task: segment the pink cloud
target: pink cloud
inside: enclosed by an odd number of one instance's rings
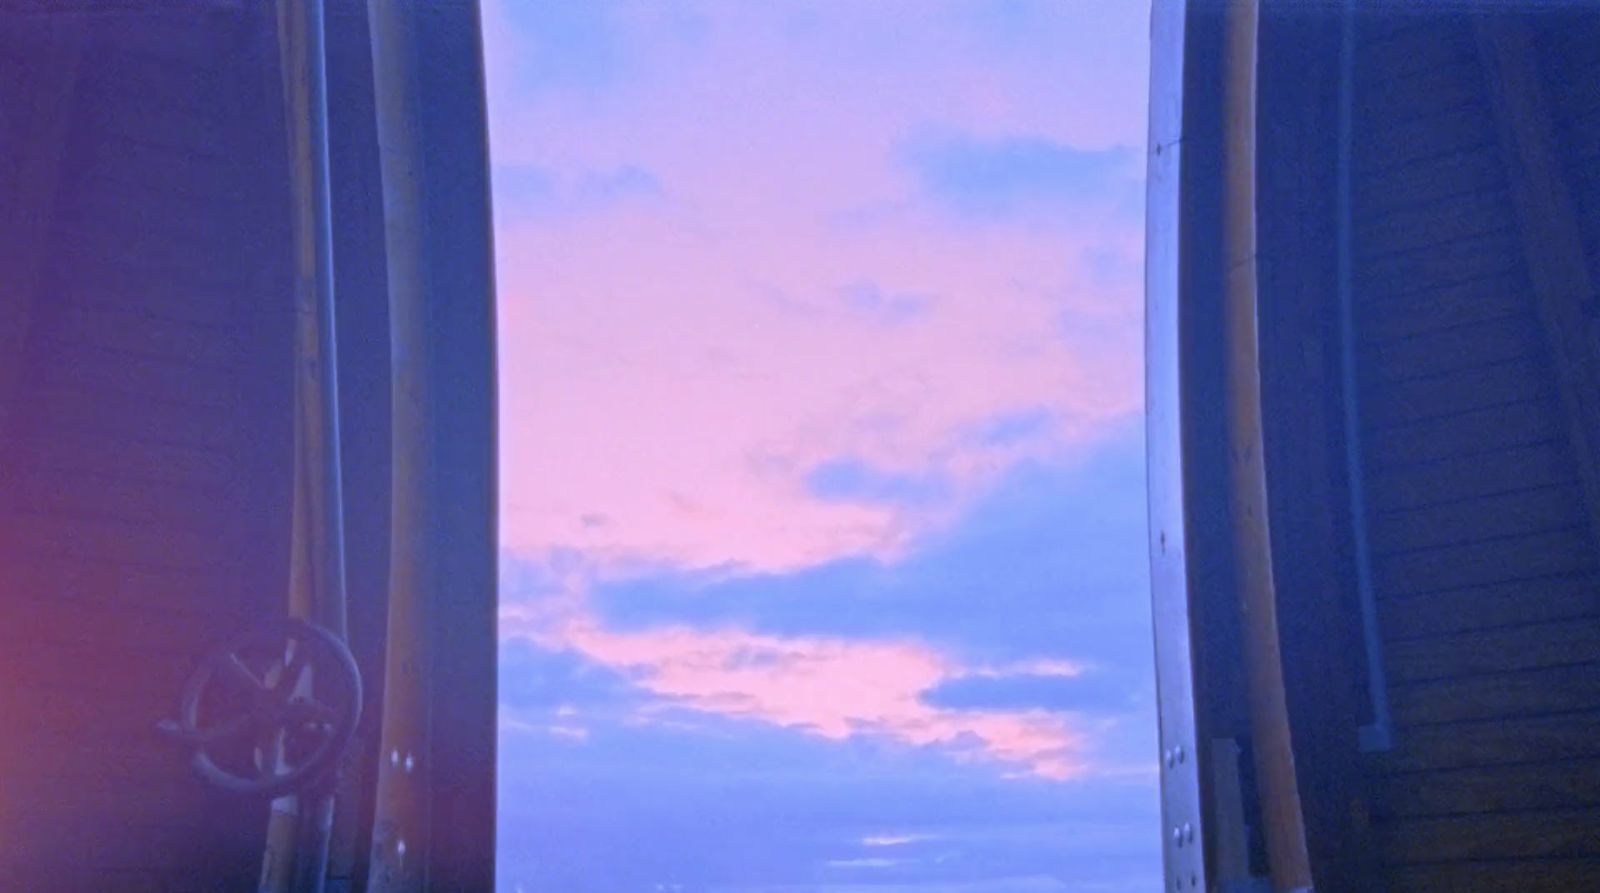
[[[973,228],[917,209],[911,179],[894,162],[895,141],[927,121],[953,124],[979,134],[1023,133],[1091,147],[1138,143],[1143,127],[1132,107],[1103,115],[1106,97],[1132,88],[1107,82],[1097,91],[1063,91],[1061,83],[1083,82],[1071,53],[1018,65],[976,43],[961,4],[917,5],[919,28],[901,28],[907,8],[871,3],[809,17],[764,4],[691,4],[673,16],[715,10],[694,41],[672,40],[658,4],[614,4],[632,78],[606,91],[521,91],[515,68],[527,46],[499,2],[486,7],[495,158],[502,164],[533,164],[571,181],[591,172],[638,167],[663,185],[656,199],[555,222],[503,218],[497,232],[502,310],[503,540],[514,551],[574,548],[609,559],[786,571],[855,552],[894,557],[915,535],[940,524],[1014,462],[1086,447],[1139,406],[1137,283],[1097,283],[1083,258],[1094,252],[1138,258],[1138,232],[1131,221],[1030,230]],[[892,472],[944,475],[956,483],[944,512],[821,501],[803,487],[808,468],[843,454]],[[839,299],[840,287],[865,280],[890,291],[934,296],[925,314],[889,330]],[[1049,438],[1002,446],[974,443],[969,432],[999,415],[1043,408],[1061,419]],[[1064,318],[1084,320],[1106,336],[1076,345],[1060,335]],[[840,218],[867,206],[891,211],[844,227]],[[1081,42],[1063,22],[1062,47]]]
[[[922,702],[921,694],[949,679],[973,674],[996,675],[1025,671],[1075,676],[1078,666],[1064,661],[1033,662],[1006,667],[967,667],[932,648],[913,640],[860,640],[810,636],[782,637],[731,629],[710,630],[680,627],[625,632],[607,629],[581,610],[557,617],[512,604],[502,610],[502,634],[530,639],[543,647],[573,651],[616,670],[661,700],[645,716],[673,707],[762,722],[834,740],[866,735],[915,747],[934,747],[961,759],[998,761],[1035,776],[1059,780],[1077,777],[1088,769],[1083,756],[1085,735],[1066,716],[1042,710],[962,710],[938,708]],[[571,735],[577,727],[570,712],[544,732]]]
[[[511,0],[485,2],[493,154],[498,164],[536,167],[560,183],[582,183],[595,172],[640,170],[661,188],[644,201],[615,200],[589,213],[544,218],[502,212],[496,230],[501,317],[502,542],[526,557],[578,554],[556,597],[504,607],[502,630],[615,667],[667,703],[839,739],[862,734],[1007,764],[1046,778],[1082,774],[1086,727],[1048,712],[930,708],[918,696],[941,681],[978,672],[1077,673],[1068,661],[1018,668],[967,667],[917,642],[769,636],[734,630],[609,631],[591,613],[584,594],[593,581],[651,567],[792,571],[856,553],[893,560],[920,536],[945,524],[1016,463],[1086,453],[1139,408],[1138,222],[1091,204],[1047,223],[977,227],[933,208],[896,154],[907,135],[932,124],[986,139],[1021,135],[1091,150],[1142,143],[1142,60],[1111,58],[1080,16],[1141,31],[1144,12],[1098,5],[1049,19],[1039,39],[1001,48],[972,28],[970,3],[889,2],[801,5],[729,2],[611,3],[629,76],[600,90],[526,89],[518,63],[534,48],[509,15]],[[889,473],[950,480],[944,503],[905,507],[819,498],[805,483],[812,468],[843,456]],[[888,293],[928,296],[915,315],[891,327],[841,297],[841,288],[866,281]],[[1016,441],[994,442],[973,435],[999,418],[1043,411],[1054,423]],[[705,19],[692,37],[677,37],[684,16]],[[1124,260],[1128,275],[1107,279],[1105,258]],[[582,727],[565,717],[550,733]]]

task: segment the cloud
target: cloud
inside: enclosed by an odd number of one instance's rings
[[[1085,771],[1078,757],[1082,736],[1062,717],[1043,710],[946,709],[923,702],[920,694],[963,670],[938,652],[911,641],[854,641],[834,638],[765,636],[728,629],[706,631],[677,627],[621,632],[604,629],[580,617],[556,629],[532,631],[536,640],[581,654],[584,659],[611,668],[660,700],[635,712],[646,717],[665,707],[678,707],[730,717],[750,719],[829,739],[875,737],[912,747],[936,749],[959,759],[1000,761],[1044,778],[1067,779]]]
[[[496,213],[502,224],[545,223],[558,222],[575,215],[597,213],[613,210],[630,202],[648,201],[663,197],[662,185],[653,174],[637,166],[625,165],[605,170],[586,170],[565,174],[534,164],[497,164],[493,172],[496,197]]]
[[[867,318],[888,326],[901,325],[926,316],[936,300],[931,294],[911,292],[889,292],[870,280],[859,280],[840,289],[839,294],[846,306]]]
[[[806,474],[805,482],[808,493],[821,500],[835,502],[885,503],[907,508],[945,503],[953,496],[951,482],[940,478],[897,473],[877,469],[858,459],[842,458],[827,461],[812,467]]]
[[[1021,674],[998,676],[975,675],[952,678],[923,693],[923,700],[933,706],[956,710],[990,709],[1013,710],[1043,709],[1051,711],[1109,713],[1136,709],[1142,692],[1130,686],[1127,679],[1110,674],[1090,672],[1080,676]]]
[[[493,0],[485,4],[500,301],[504,567],[500,856],[502,888],[580,893],[857,893],[1130,893],[1160,882],[1154,789],[1137,445],[1127,433],[1139,415],[1138,219],[1119,204],[1138,182],[1068,181],[1057,150],[1114,154],[1143,140],[1143,9],[1139,4],[894,0],[862,4]],[[1022,687],[1102,681],[1133,693],[1134,706],[1029,702]],[[989,180],[973,158],[1016,151],[1020,142],[1046,160],[1010,157],[1011,172]]]
[[[869,557],[843,558],[794,572],[750,574],[726,571],[649,573],[600,582],[591,601],[607,625],[637,630],[665,623],[685,623],[707,628],[736,627],[770,634],[866,637],[911,634],[979,665],[1056,657],[1106,666],[1129,666],[1129,655],[1148,653],[1148,589],[1145,547],[1142,438],[1125,432],[1089,458],[1061,463],[1031,463],[1010,470],[944,530],[924,537],[893,563]],[[1149,669],[1139,660],[1131,671],[1144,675]]]
[[[1085,149],[1034,135],[985,140],[965,133],[923,134],[906,141],[899,154],[915,177],[921,190],[938,204],[958,214],[978,220],[999,220],[1027,214],[1058,216],[1069,214],[1104,216],[1109,206],[1137,220],[1142,192],[1142,154],[1133,148]]]
[[[626,27],[621,15],[626,4],[610,0],[588,0],[582,3],[556,2],[549,0],[493,0],[485,4],[485,35],[489,45],[488,57],[503,66],[491,82],[515,89],[518,96],[547,89],[597,89],[617,83],[625,74],[631,57],[625,44]]]
[[[679,884],[684,891],[843,890],[867,882],[921,891],[969,884],[1000,890],[1014,877],[1054,877],[1068,890],[1143,891],[1159,876],[1158,806],[1153,786],[1116,779],[1089,779],[1047,786],[999,777],[980,764],[951,764],[936,754],[914,749],[892,749],[865,739],[838,743],[736,719],[699,716],[680,723],[631,723],[619,718],[594,724],[583,746],[535,732],[506,729],[501,740],[499,873],[503,890],[570,890],[579,893],[654,893],[657,884]],[[831,862],[874,857],[895,858],[900,864],[873,869],[827,866]],[[872,846],[863,840],[876,834],[914,838],[892,846]]]
[[[908,134],[946,135],[924,147],[929,170],[962,169],[960,147],[1006,146],[1015,135],[1091,153],[1138,142],[1144,124],[1114,98],[1140,89],[1133,61],[1097,70],[1097,91],[1062,91],[1078,78],[1079,55],[1043,49],[1048,40],[1095,57],[1079,14],[1054,10],[1038,43],[1004,47],[974,33],[976,6],[891,2],[847,5],[602,3],[581,11],[490,3],[489,52],[500,296],[503,542],[522,555],[578,549],[601,563],[785,571],[855,555],[891,559],[1021,460],[1092,448],[1139,407],[1137,278],[1100,276],[1105,259],[1137,252],[1137,218],[1083,220],[1040,232],[972,225],[923,202],[902,156]],[[844,456],[886,478],[949,482],[942,510],[820,497],[807,475]],[[525,86],[516,70],[550,41],[613,48],[627,72],[597,94],[575,75]],[[973,436],[986,424],[1035,411],[1051,422],[1012,440]],[[893,214],[841,230],[839,216],[862,206],[899,207]],[[1143,22],[1143,12],[1096,9],[1094,21]]]
[[[544,568],[513,559],[523,576],[507,578],[502,634],[577,655],[616,674],[655,700],[632,711],[646,717],[665,706],[752,720],[832,740],[873,737],[962,759],[1014,766],[1043,778],[1144,771],[1154,750],[1141,731],[1153,724],[1141,493],[1142,455],[1135,437],[1076,467],[1042,466],[1015,472],[943,534],[926,540],[895,564],[857,557],[791,573],[747,575],[736,568],[695,572],[643,568],[616,578],[592,576],[578,558]]]

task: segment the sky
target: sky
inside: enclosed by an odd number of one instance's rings
[[[484,0],[500,312],[502,494],[500,891],[511,893],[1130,893],[1160,885],[1154,694],[1144,542],[1141,292],[1147,9],[1121,0]]]

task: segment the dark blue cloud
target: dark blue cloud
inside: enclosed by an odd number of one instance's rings
[[[950,498],[954,488],[949,480],[939,475],[911,475],[886,471],[854,458],[841,458],[822,463],[810,469],[805,476],[806,490],[813,496],[824,501],[887,504],[908,508],[936,504]]]
[[[929,539],[898,564],[885,564],[869,558],[845,558],[794,574],[658,574],[604,585],[594,594],[595,605],[610,625],[635,629],[673,623],[742,628],[777,634],[877,637],[915,635],[975,661],[996,662],[1059,655],[1147,674],[1150,648],[1144,522],[1142,443],[1129,435],[1087,462],[1067,465],[1032,464],[1017,469],[952,529]],[[828,483],[839,493],[872,488],[843,466]]]
[[[499,699],[502,704],[522,710],[551,710],[564,706],[583,708],[609,708],[637,704],[646,698],[626,677],[614,670],[571,652],[554,652],[540,648],[524,640],[513,639],[502,643],[499,658]]]
[[[949,210],[972,219],[999,219],[1042,214],[1046,216],[1092,213],[1102,218],[1108,208],[1124,213],[1139,214],[1142,189],[1137,152],[1130,148],[1087,150],[1035,136],[988,140],[966,135],[928,133],[911,138],[900,146],[900,157],[928,197]]]

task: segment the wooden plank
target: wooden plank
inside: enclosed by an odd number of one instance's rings
[[[1509,196],[1499,190],[1483,188],[1481,184],[1478,189],[1430,203],[1363,217],[1354,228],[1354,256],[1358,264],[1366,260],[1386,257],[1398,253],[1433,248],[1445,243],[1502,232],[1512,212]]]
[[[1572,168],[1572,192],[1575,202],[1582,211],[1578,222],[1586,245],[1590,246],[1591,269],[1596,269],[1596,252],[1600,250],[1600,220],[1596,212],[1589,209],[1600,208],[1600,168],[1600,156],[1588,160],[1575,159]],[[1600,115],[1596,115],[1597,133],[1583,138],[1593,144],[1600,145]]]
[[[1595,734],[1600,713],[1588,712],[1503,722],[1499,719],[1416,727],[1397,737],[1397,747],[1392,751],[1372,755],[1371,766],[1377,776],[1393,774],[1559,760],[1593,759],[1600,756],[1600,737]]]
[[[1559,395],[1569,420],[1572,453],[1589,510],[1592,544],[1600,547],[1600,346],[1589,308],[1596,295],[1576,214],[1565,180],[1561,157],[1540,79],[1532,38],[1523,23],[1508,17],[1477,20],[1476,33],[1500,141],[1507,163],[1510,185],[1528,271],[1547,342],[1553,354]]]
[[[15,189],[0,202],[0,436],[10,432],[10,417],[21,381],[32,312],[45,274],[54,210],[62,176],[62,162],[76,107],[73,101],[79,77],[84,44],[78,28],[47,28],[26,58],[45,61],[29,73],[27,91],[39,102],[17,146]]]
[[[196,653],[249,626],[256,615],[219,597],[214,611],[202,614],[193,612],[179,614],[163,612],[142,604],[118,604],[13,593],[0,602],[0,642],[10,647],[31,647],[60,644],[103,646],[109,655],[128,643],[186,654]]]
[[[1391,776],[1375,787],[1372,810],[1379,817],[1426,816],[1503,811],[1600,807],[1600,760],[1577,760],[1465,769],[1442,772]]]
[[[241,180],[250,170],[239,163],[213,155],[180,155],[162,147],[148,145],[126,138],[107,137],[103,142],[83,148],[79,161],[86,186],[93,189],[81,199],[83,207],[112,213],[117,210],[114,201],[104,197],[134,194],[142,187],[146,190],[158,183],[165,196],[163,202],[190,202],[209,203],[224,200],[242,202],[250,199],[250,187]]]
[[[76,435],[90,435],[109,439],[170,444],[227,452],[237,445],[236,412],[141,396],[126,400],[108,399],[106,392],[76,387],[45,386],[30,390],[33,400],[22,417],[38,427],[37,431]]]
[[[1408,49],[1413,53],[1435,51],[1431,64],[1419,65],[1414,62],[1396,71],[1386,67],[1363,67],[1364,77],[1358,76],[1356,115],[1358,120],[1403,120],[1423,110],[1459,108],[1483,103],[1483,84],[1478,62],[1471,50],[1470,43],[1451,43],[1434,38],[1408,42]],[[1384,77],[1378,80],[1370,76],[1380,72]]]
[[[1382,89],[1395,78],[1452,65],[1473,58],[1474,48],[1469,31],[1459,26],[1442,25],[1437,16],[1406,16],[1400,7],[1387,7],[1382,15],[1361,19],[1356,45],[1357,53],[1356,75],[1358,93]]]
[[[1496,862],[1466,862],[1398,867],[1388,874],[1388,893],[1541,893],[1570,893],[1587,889],[1600,872],[1600,859],[1586,857],[1560,860],[1511,860]]]
[[[1424,167],[1441,157],[1493,144],[1495,137],[1493,121],[1488,104],[1479,101],[1456,108],[1437,110],[1421,107],[1415,116],[1392,124],[1357,141],[1353,147],[1353,165],[1358,178],[1397,174],[1412,167]]]
[[[1389,300],[1400,297],[1432,293],[1459,285],[1520,272],[1520,259],[1515,256],[1512,228],[1508,227],[1504,232],[1440,246],[1433,249],[1409,252],[1379,259],[1369,259],[1355,270],[1354,297],[1358,303]]]
[[[1397,724],[1404,727],[1483,719],[1512,720],[1523,717],[1600,709],[1600,663],[1584,663],[1519,670],[1502,673],[1397,684],[1390,688],[1391,702]],[[1596,621],[1587,624],[1593,631]]]
[[[1533,308],[1526,283],[1519,276],[1507,275],[1458,285],[1442,291],[1426,293],[1357,308],[1356,335],[1358,347],[1489,321],[1529,314]]]
[[[1387,383],[1381,388],[1369,388],[1362,394],[1362,413],[1365,426],[1380,428],[1492,407],[1505,406],[1554,395],[1554,380],[1544,357],[1524,357],[1501,363]]]
[[[1568,810],[1404,819],[1388,823],[1380,832],[1385,860],[1392,864],[1409,864],[1453,861],[1600,856],[1600,809],[1574,809]]]
[[[1363,178],[1353,186],[1352,213],[1358,228],[1367,220],[1397,211],[1430,205],[1483,189],[1485,183],[1503,182],[1504,174],[1498,147],[1491,142],[1431,158],[1426,163],[1392,171],[1385,175]]]
[[[0,699],[7,712],[8,721],[20,726],[91,739],[115,740],[147,735],[161,719],[176,714],[180,689],[160,689],[118,684],[114,691],[102,691],[99,698],[88,697],[75,678],[39,679],[46,661],[36,657],[32,667],[24,667],[21,680]],[[29,652],[45,653],[57,645],[30,646]],[[107,660],[127,657],[122,651],[113,650],[106,655]]]
[[[88,780],[72,785],[63,785],[59,779],[34,776],[19,776],[8,783],[8,800],[13,803],[27,803],[39,809],[54,808],[55,814],[63,817],[114,816],[128,824],[186,827],[214,821],[216,816],[232,814],[243,808],[253,811],[258,806],[264,810],[264,805],[244,802],[208,787],[196,777],[174,781],[155,781],[146,779]]]
[[[1369,530],[1374,554],[1380,557],[1419,550],[1569,529],[1582,525],[1585,517],[1581,500],[1566,487],[1556,486],[1516,491],[1410,510],[1380,514],[1370,519]]]
[[[1489,585],[1442,591],[1386,600],[1382,607],[1383,626],[1387,637],[1401,639],[1496,628],[1529,623],[1600,616],[1600,585],[1590,572],[1577,572]]]
[[[73,473],[48,470],[34,470],[8,481],[7,503],[9,507],[24,512],[66,518],[104,519],[144,524],[153,527],[214,534],[219,530],[219,516],[227,513],[229,493],[224,489],[94,477]]]
[[[9,767],[25,761],[33,773],[59,775],[82,775],[95,767],[96,761],[82,750],[113,749],[134,768],[170,758],[172,744],[156,734],[153,724],[161,718],[155,705],[170,703],[175,711],[181,688],[208,643],[196,643],[200,646],[178,653],[168,649],[126,646],[109,652],[100,644],[85,645],[65,644],[22,650],[12,648],[0,653],[0,665],[9,684],[3,696],[12,706],[48,694],[58,710],[76,710],[74,723],[63,722],[9,742],[1,749]],[[122,740],[77,734],[73,728],[103,722],[124,723]],[[125,703],[145,705],[148,712],[130,720],[127,713],[113,706]]]
[[[1537,319],[1530,315],[1492,320],[1366,346],[1359,351],[1360,376],[1365,387],[1425,376],[1470,369],[1541,354],[1545,348],[1544,335]]]
[[[240,366],[244,346],[238,331],[230,327],[217,327],[164,318],[140,308],[87,307],[63,302],[52,302],[53,306],[41,313],[38,322],[38,335],[69,344],[101,349],[119,354],[169,361],[195,368],[236,371]]]
[[[38,385],[77,389],[100,395],[115,395],[151,401],[152,411],[156,411],[157,401],[176,407],[186,407],[200,417],[225,418],[237,403],[240,386],[230,375],[218,374],[216,370],[183,362],[126,354],[101,348],[57,342],[44,345],[38,371]]]
[[[1595,567],[1596,557],[1588,546],[1588,531],[1584,526],[1548,532],[1418,550],[1384,556],[1374,561],[1375,584],[1380,598],[1398,597],[1432,591],[1447,590],[1585,570]]]
[[[64,217],[76,239],[95,245],[116,244],[119,256],[137,257],[147,264],[165,269],[186,270],[196,265],[228,266],[254,249],[251,239],[241,237],[236,208],[230,203],[215,201],[194,204],[177,213],[164,198],[159,204],[164,217],[153,225],[136,225],[140,219],[151,217],[151,210],[130,207],[147,200],[141,185],[101,183],[82,184],[74,207],[65,210]]]
[[[164,315],[210,325],[225,326],[233,324],[238,302],[251,293],[253,270],[241,266],[223,267],[213,263],[160,264],[103,243],[92,248],[79,244],[64,244],[59,252],[62,269],[56,288],[76,302],[88,306],[128,307],[132,303]]]
[[[226,620],[239,612],[258,615],[275,600],[263,597],[267,592],[277,595],[273,581],[245,580],[223,570],[158,568],[99,560],[83,560],[60,556],[34,556],[7,561],[3,591],[6,598],[47,598],[89,606],[85,610],[110,612],[120,608],[138,610],[179,622],[183,616],[198,615]]]
[[[231,488],[235,481],[233,462],[229,456],[216,451],[191,449],[179,446],[128,441],[115,443],[102,440],[89,441],[63,438],[23,438],[6,440],[0,437],[0,447],[10,459],[9,473],[18,473],[23,469],[66,471],[137,481],[154,481],[201,487]]]
[[[1386,652],[1391,679],[1396,683],[1447,679],[1473,674],[1505,673],[1536,668],[1585,664],[1600,656],[1600,624],[1591,620],[1577,621],[1559,621],[1388,642]]]
[[[1374,512],[1381,513],[1422,507],[1546,486],[1575,483],[1575,474],[1565,442],[1555,441],[1533,446],[1514,448],[1503,452],[1436,461],[1403,469],[1376,472],[1369,477],[1370,504]]]
[[[1559,406],[1552,397],[1421,420],[1407,424],[1372,429],[1364,433],[1365,459],[1371,469],[1399,467],[1409,464],[1495,451],[1544,442],[1562,436],[1566,425]]]
[[[195,141],[227,113],[225,86],[227,73],[215,54],[179,57],[171,55],[157,56],[115,44],[98,53],[82,80],[81,89],[86,104],[94,110],[95,126],[119,133],[143,134],[168,132],[168,137]],[[177,117],[176,127],[170,121]]]
[[[69,518],[11,510],[0,512],[0,526],[8,529],[7,540],[0,548],[0,554],[9,558],[31,554],[47,554],[134,563],[154,567],[197,570],[230,567],[237,564],[237,558],[220,547],[219,536],[211,532],[202,533],[106,519]]]

